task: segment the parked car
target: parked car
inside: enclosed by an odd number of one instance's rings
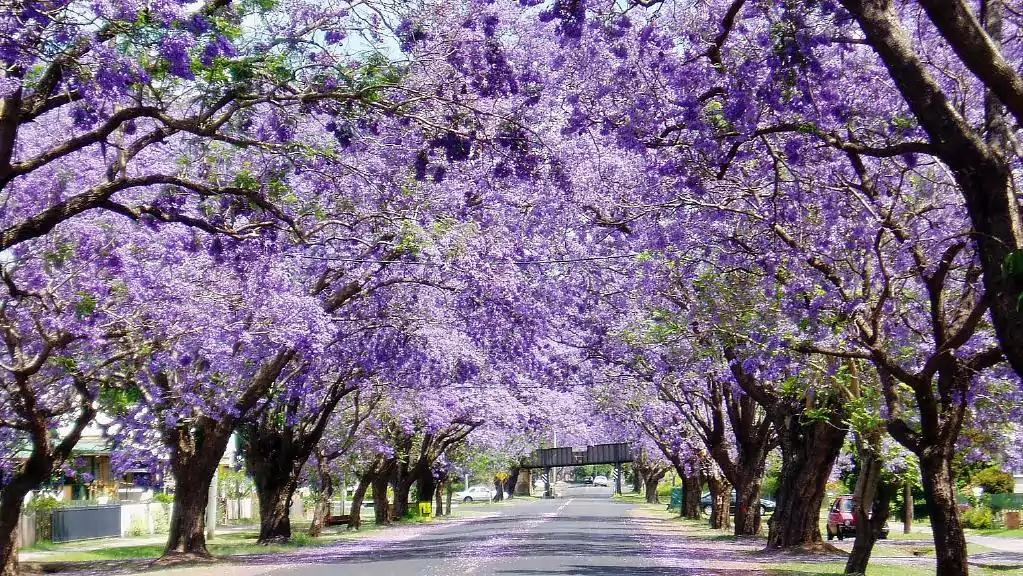
[[[605,487],[609,486],[609,481],[607,477],[603,475],[598,475],[593,478],[592,484],[595,486],[601,486]]]
[[[583,479],[583,483],[588,485],[592,485],[594,482],[594,478],[590,476],[588,476]]]
[[[457,492],[453,494],[453,499],[461,501],[464,503],[469,503],[477,501],[482,502],[488,502],[492,500],[496,493],[492,488],[485,486],[479,485],[471,487],[467,490]]]
[[[546,487],[546,482],[541,478],[537,478],[534,482],[534,487],[538,489],[545,489]]]
[[[856,518],[853,512],[854,506],[853,495],[842,495],[835,499],[829,511],[826,527],[827,537],[829,541],[836,537],[841,540],[848,536],[855,536],[856,530]],[[881,530],[880,539],[886,539],[889,534],[889,527],[887,521]]]
[[[760,498],[761,516],[774,511],[776,507],[776,503],[770,499]],[[712,512],[712,500],[711,495],[708,491],[701,496],[701,506],[708,517]],[[730,511],[731,515],[735,515],[737,504],[737,494],[735,490],[731,490],[731,502]]]

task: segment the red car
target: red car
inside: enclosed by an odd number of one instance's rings
[[[838,497],[834,502],[829,511],[826,527],[827,536],[828,540],[833,540],[836,536],[841,540],[848,536],[855,536],[856,530],[856,519],[853,513],[854,501],[852,495],[844,495]],[[889,532],[889,528],[887,522],[881,531],[880,538],[887,539]]]

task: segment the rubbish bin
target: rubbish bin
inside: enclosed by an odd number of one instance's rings
[[[683,499],[683,487],[672,487],[670,501],[668,505],[668,510],[681,510],[682,503]]]
[[[1021,513],[1018,511],[1006,511],[1004,514],[1004,520],[1005,528],[1013,530],[1015,529],[1019,529],[1021,525]]]

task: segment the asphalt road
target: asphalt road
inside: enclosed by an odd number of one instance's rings
[[[263,574],[277,576],[447,576],[451,575],[482,576],[598,575],[661,576],[679,573],[660,566],[650,547],[651,540],[638,519],[630,518],[631,505],[610,500],[611,490],[606,488],[576,487],[563,489],[561,497],[553,500],[532,500],[497,509],[487,517],[439,525],[430,530],[355,549],[329,547],[293,560],[290,565],[270,567]]]

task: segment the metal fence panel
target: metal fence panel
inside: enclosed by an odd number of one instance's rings
[[[996,510],[1023,510],[1023,494],[1017,494],[1007,493],[1005,494],[992,494],[988,496],[988,502],[990,507]]]
[[[121,517],[119,505],[101,505],[84,507],[55,509],[52,518],[52,542],[64,542],[89,539],[111,537],[117,537],[121,535]]]

